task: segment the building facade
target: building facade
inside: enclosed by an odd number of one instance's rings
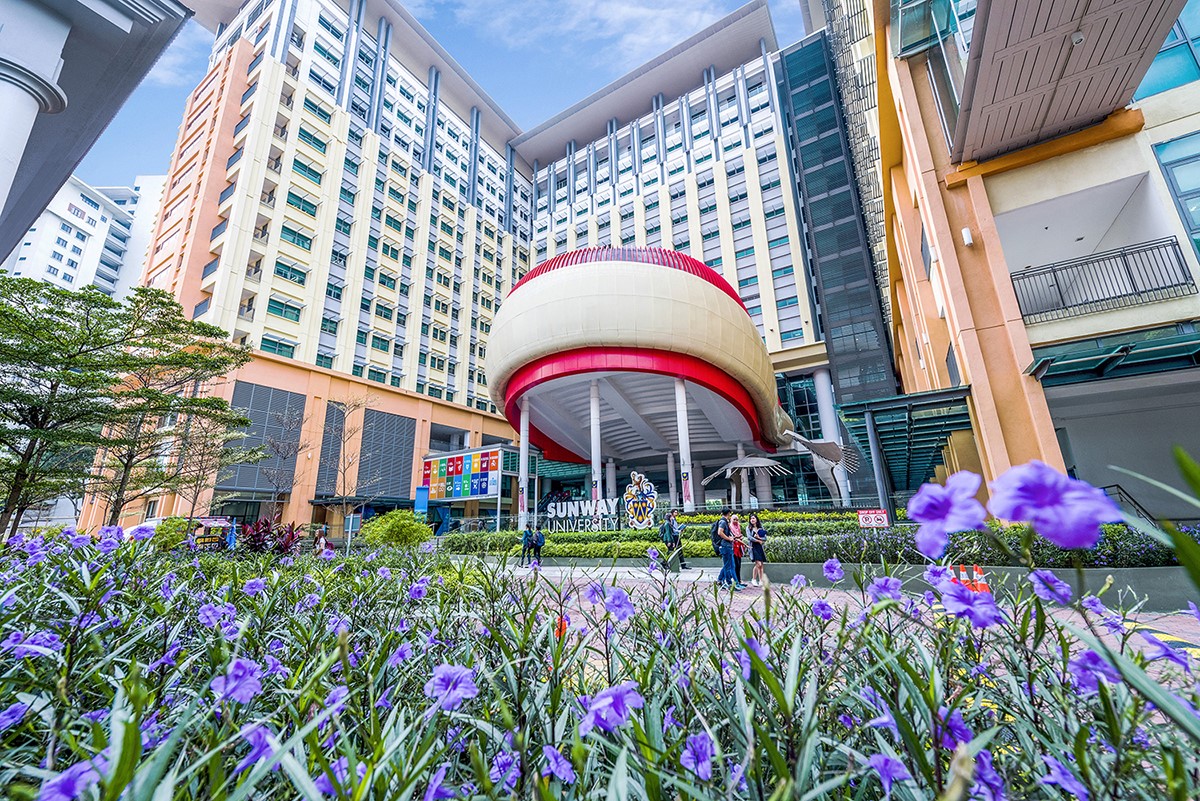
[[[1160,517],[1193,517],[1194,512],[1165,493],[1109,467],[1118,466],[1177,484],[1171,446],[1200,451],[1193,419],[1200,406],[1200,350],[1194,166],[1200,155],[1200,86],[1194,48],[1200,3],[1177,1],[1152,4],[1117,2],[1098,10],[1069,2],[1044,19],[1019,2],[991,3],[983,20],[974,3],[874,3],[874,35],[881,44],[879,107],[893,344],[904,391],[966,404],[945,453],[946,469],[973,468],[991,479],[1015,464],[1038,458],[1107,489],[1129,510]],[[1042,68],[1066,53],[1057,72]]]
[[[144,283],[173,292],[194,318],[221,326],[260,355],[235,381],[251,382],[259,363],[285,361],[299,371],[342,377],[415,422],[413,453],[434,448],[420,433],[429,426],[448,426],[464,448],[494,424],[509,432],[490,399],[485,361],[493,316],[512,287],[535,265],[567,250],[597,246],[661,246],[691,255],[720,273],[734,286],[769,352],[785,410],[797,410],[796,430],[808,438],[841,439],[836,393],[894,388],[876,299],[855,296],[863,269],[870,273],[869,239],[862,232],[849,152],[823,33],[804,42],[825,76],[798,84],[784,63],[796,53],[779,51],[765,0],[756,0],[534,129],[522,132],[402,7],[384,0],[261,2],[204,21],[218,31],[207,75],[188,100],[143,278]],[[776,483],[770,494],[792,502],[825,492],[811,470],[798,465],[795,476]],[[261,502],[262,487],[248,476],[262,467],[239,471],[241,484],[216,488],[231,502]],[[295,489],[287,514],[301,520],[322,497]],[[799,101],[821,120],[809,133],[791,124]],[[312,383],[297,377],[287,393]],[[839,358],[825,344],[837,336]]]
[[[124,297],[139,282],[152,228],[158,212],[163,176],[138,176],[132,187],[91,187],[75,176],[71,177],[0,266],[9,276],[33,278],[69,289],[94,286],[106,294],[118,298]]]

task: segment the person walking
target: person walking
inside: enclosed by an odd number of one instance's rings
[[[748,537],[750,545],[750,559],[754,563],[751,585],[762,587],[765,571],[765,545],[767,533],[761,523],[757,513],[751,513],[748,519]]]
[[[520,566],[525,566],[531,555],[533,546],[534,533],[531,524],[527,524],[521,535],[521,549]]]
[[[743,589],[748,585],[741,580],[742,560],[746,554],[747,546],[745,540],[745,535],[742,529],[739,516],[735,513],[730,520],[730,530],[733,537],[734,571],[735,582],[737,589]]]
[[[660,536],[666,547],[668,563],[673,552],[679,550],[679,563],[680,569],[689,569],[684,555],[682,543],[682,525],[677,521],[676,512],[671,510],[660,527]]]
[[[734,567],[734,557],[733,548],[734,538],[731,532],[729,523],[730,509],[725,507],[721,513],[721,517],[715,522],[712,531],[715,545],[722,560],[722,568],[717,580],[718,586],[734,590],[738,589]]]
[[[545,543],[545,536],[540,527],[532,534],[531,547],[533,560],[540,566],[542,557],[541,550]]]

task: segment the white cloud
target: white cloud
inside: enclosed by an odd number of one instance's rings
[[[213,36],[196,22],[188,21],[172,43],[163,53],[145,78],[145,84],[162,87],[175,87],[192,86],[199,82],[207,68],[207,60],[212,48]]]
[[[596,45],[594,60],[599,64],[609,64],[613,73],[625,72],[631,65],[643,63],[714,22],[730,10],[728,0],[561,0],[442,0],[454,13],[459,23],[482,31],[510,49],[517,50],[532,47],[541,52],[578,48],[581,44]]]

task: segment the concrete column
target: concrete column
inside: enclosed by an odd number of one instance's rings
[[[61,53],[71,30],[70,23],[55,13],[45,4],[28,0],[11,0],[4,5],[3,24],[0,28],[0,211],[4,208],[33,127],[40,113],[58,113],[66,108],[66,96],[56,82],[61,68]]]
[[[742,470],[740,478],[739,496],[743,507],[748,507],[750,495],[750,475],[748,471]],[[746,457],[745,445],[739,443],[737,447],[737,455],[738,459],[742,459]]]
[[[617,473],[615,461],[610,458],[606,465],[606,485],[607,493],[605,497],[610,498],[618,497],[617,480]]]
[[[831,374],[828,368],[820,368],[813,373],[818,409],[818,416],[822,439],[833,441],[842,444],[842,439],[834,402]],[[842,505],[850,505],[849,479],[845,469],[839,465],[833,473],[840,491]]]
[[[523,531],[528,520],[529,450],[529,419],[528,398],[523,396],[520,400],[519,445],[519,454],[520,462],[519,466],[518,507],[518,529]]]
[[[892,505],[892,490],[889,476],[885,462],[885,457],[879,439],[873,411],[867,410],[864,415],[873,470],[877,487],[879,506],[886,514],[887,523],[890,527],[894,522],[894,513]]]
[[[772,501],[772,495],[771,478],[766,472],[757,472],[755,475],[755,495],[757,496],[760,508],[764,508],[769,507]]]
[[[592,380],[590,386],[590,409],[591,483],[591,498],[595,500],[601,498],[601,458],[600,413],[600,398],[597,380]]]
[[[677,478],[675,471],[675,464],[674,453],[669,451],[667,455],[668,493],[670,507],[674,509],[678,504]]]
[[[696,479],[691,470],[692,461],[691,456],[687,412],[687,399],[685,383],[682,378],[676,378],[675,385],[676,412],[681,466],[682,468],[681,481],[682,504],[684,512],[693,512],[695,508],[695,500],[693,494]]]

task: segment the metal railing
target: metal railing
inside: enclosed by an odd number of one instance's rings
[[[1167,237],[1022,271],[1011,276],[1024,322],[1033,323],[1072,317],[1196,294],[1197,288],[1176,237]]]
[[[1125,514],[1143,519],[1153,525],[1157,525],[1156,518],[1135,499],[1120,485],[1102,486],[1102,490]]]

